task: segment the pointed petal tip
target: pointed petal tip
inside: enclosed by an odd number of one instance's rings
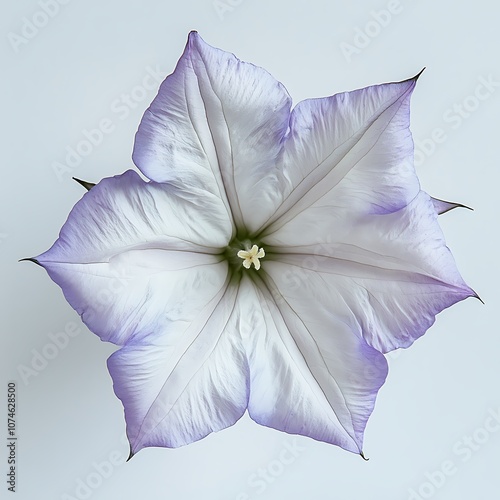
[[[426,68],[427,67],[423,67],[415,76],[399,81],[393,81],[388,83],[397,84],[402,84],[410,82],[414,84],[416,84],[417,81]]]
[[[126,462],[129,462],[135,454],[132,450],[132,448],[130,448],[130,452],[128,458],[127,457]]]
[[[451,202],[433,197],[431,198],[435,204],[438,215],[441,215],[457,208],[464,208],[471,211],[474,211],[474,209],[466,205],[459,203]]]
[[[74,180],[82,186],[88,191],[97,184],[94,183],[92,183],[85,181],[84,181],[75,177],[72,177],[73,181]]]
[[[466,290],[468,294],[464,297],[467,298],[471,297],[478,300],[484,305],[485,303],[476,291],[467,285],[466,286]]]
[[[422,74],[426,68],[427,67],[423,67],[415,76],[408,78],[407,78],[398,82],[394,82],[397,83],[416,82]]]
[[[21,258],[23,259],[19,259],[18,262],[27,261],[33,262],[34,263],[39,266],[43,267],[37,259],[33,258]]]
[[[473,295],[472,296],[477,299],[484,305],[485,305],[485,303],[477,293],[473,290],[471,291],[473,291]]]
[[[449,209],[442,213],[445,213],[456,208],[463,208],[472,211],[474,211],[474,208],[468,206],[463,204],[457,203],[453,203],[454,206],[453,206]]]
[[[369,458],[366,458],[363,452],[361,451],[359,454],[362,458],[365,461],[369,461]]]
[[[420,71],[420,72],[416,74],[413,78],[411,78],[412,80],[417,81],[422,74],[426,68],[427,67],[423,67]]]
[[[474,208],[468,206],[463,204],[457,203],[453,203],[454,206],[449,209],[451,210],[455,208],[463,208],[472,211],[474,211]]]
[[[190,31],[188,35],[188,40],[187,44],[189,45],[192,43],[194,43],[199,40],[203,40],[199,34],[198,31],[193,29],[193,30]]]

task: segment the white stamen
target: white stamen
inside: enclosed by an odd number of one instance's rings
[[[253,245],[251,249],[247,251],[248,250],[242,250],[238,251],[237,256],[243,259],[243,265],[246,269],[250,269],[252,262],[256,270],[260,270],[260,263],[259,259],[265,257],[265,252],[263,248],[259,249],[257,245]]]

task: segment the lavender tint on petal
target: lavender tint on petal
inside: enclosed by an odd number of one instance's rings
[[[455,303],[476,293],[463,282],[437,222],[437,215],[430,197],[422,190],[417,197],[404,208],[391,214],[366,216],[362,218],[340,220],[331,241],[300,245],[300,237],[306,230],[296,229],[297,240],[287,239],[285,244],[279,240],[280,232],[263,239],[263,244],[275,244],[280,256],[272,259],[283,268],[280,272],[286,273],[285,264],[290,266],[288,273],[296,278],[291,280],[292,285],[300,289],[317,278],[317,286],[328,290],[330,309],[341,317],[353,315],[362,328],[362,333],[368,343],[382,352],[409,346],[433,324],[437,313]],[[269,270],[271,258],[263,266],[265,270]]]
[[[415,83],[413,79],[404,82],[374,86],[321,99],[310,99],[299,103],[292,112],[290,120],[290,132],[284,145],[283,168],[289,182],[284,187],[286,195],[282,204],[266,223],[265,228],[260,232],[261,236],[271,235],[288,224],[292,232],[298,234],[294,225],[323,224],[335,233],[335,229],[328,225],[337,221],[335,215],[341,211],[353,218],[371,213],[390,213],[403,207],[416,196],[420,188],[413,166],[413,143],[409,127],[409,102]],[[331,208],[330,216],[322,221],[316,213],[316,206]],[[318,227],[306,237],[316,238]],[[395,143],[399,144],[397,149],[390,147]]]
[[[469,210],[473,210],[473,209],[465,205],[459,203],[451,202],[446,201],[435,198],[431,198],[434,205],[436,212],[440,215],[452,210],[456,208],[464,208]]]
[[[194,31],[173,73],[165,79],[138,127],[133,154],[134,162],[150,182],[131,171],[95,184],[76,180],[89,190],[73,209],[52,248],[31,260],[44,267],[89,328],[102,339],[121,347],[107,360],[117,397],[123,402],[131,455],[148,446],[180,447],[233,424],[247,411],[258,424],[338,445],[363,457],[363,435],[378,392],[387,377],[386,351],[408,346],[425,333],[441,310],[469,296],[477,296],[461,277],[437,222],[438,215],[461,205],[432,198],[422,191],[413,166],[413,142],[409,128],[410,98],[418,77],[300,102],[292,111],[289,93],[268,72],[209,45]]]
[[[281,146],[281,141],[288,127],[291,100],[284,87],[263,69],[238,60],[234,55],[212,47],[205,43],[197,33],[192,32],[175,70],[162,84],[158,94],[144,115],[137,133],[133,155],[134,162],[147,177],[159,182],[171,181],[180,182],[185,190],[195,184],[220,197],[234,220],[236,229],[246,228],[250,232],[259,227],[259,222],[273,211],[280,191],[273,171]]]

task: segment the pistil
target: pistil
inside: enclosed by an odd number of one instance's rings
[[[243,259],[243,265],[246,269],[250,269],[252,264],[253,264],[256,270],[259,270],[261,266],[259,259],[265,257],[265,252],[263,248],[259,248],[255,243],[249,250],[242,250],[238,251],[237,256]]]

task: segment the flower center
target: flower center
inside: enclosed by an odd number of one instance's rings
[[[261,265],[259,259],[265,257],[265,252],[263,248],[259,248],[255,243],[249,250],[241,250],[237,252],[237,256],[243,259],[243,265],[246,269],[250,269],[251,265],[253,264],[256,270],[259,270]]]

